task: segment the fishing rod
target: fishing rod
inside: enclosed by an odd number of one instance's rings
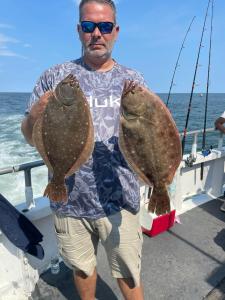
[[[182,155],[184,154],[184,150],[185,146],[186,136],[188,124],[191,107],[193,95],[194,87],[195,87],[195,83],[197,72],[199,59],[202,46],[202,42],[205,29],[206,21],[209,7],[210,3],[211,0],[209,0],[208,3],[206,12],[204,22],[203,28],[201,36],[201,38],[199,46],[197,58],[194,75],[192,86],[192,90],[191,91],[189,103],[188,110],[186,118],[186,122],[185,127],[183,132],[182,147]]]
[[[175,66],[171,82],[168,95],[166,105],[168,108],[168,105],[170,98],[172,88],[174,84],[174,79],[176,72],[177,69],[179,65],[178,62],[179,64],[179,58],[180,60],[181,53],[184,48],[184,44],[186,40],[188,34],[190,30],[192,25],[195,18],[195,16],[194,16],[189,26],[182,43],[178,56]]]
[[[208,66],[207,85],[206,97],[205,108],[205,112],[204,123],[204,127],[202,143],[202,154],[205,156],[209,155],[212,152],[208,149],[209,150],[205,149],[206,141],[206,122],[207,118],[208,100],[208,96],[210,77],[211,59],[212,40],[213,22],[214,3],[214,1],[212,0],[212,5],[211,12],[212,10],[211,17],[211,23],[210,36],[209,55],[208,62]],[[201,174],[200,179],[203,180],[204,163],[201,163]]]

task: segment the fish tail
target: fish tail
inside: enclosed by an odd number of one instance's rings
[[[49,182],[44,192],[44,196],[48,197],[50,200],[58,202],[59,201],[67,201],[67,188],[65,184],[63,183],[57,184],[54,182]]]
[[[169,213],[171,209],[170,206],[170,199],[167,191],[166,186],[164,187],[160,187],[160,189],[154,188],[149,202],[148,209],[150,212],[155,213],[158,215],[163,215],[161,214]]]

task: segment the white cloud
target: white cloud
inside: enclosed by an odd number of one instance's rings
[[[23,59],[27,59],[27,57],[20,55],[10,50],[5,48],[5,49],[0,48],[0,56],[16,57],[23,58]]]
[[[0,28],[5,28],[10,29],[15,28],[13,26],[8,24],[2,23],[0,23]]]
[[[0,56],[12,57],[16,57],[26,59],[28,58],[24,56],[16,53],[17,52],[12,51],[9,49],[8,48],[8,44],[11,43],[20,43],[20,41],[12,37],[4,35],[5,34],[0,33]]]
[[[31,44],[27,43],[26,42],[23,46],[26,48],[31,48],[32,47]]]
[[[17,43],[20,42],[16,39],[5,35],[1,33],[0,34],[0,47],[5,45],[7,43]]]

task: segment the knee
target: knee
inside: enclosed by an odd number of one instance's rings
[[[131,289],[135,288],[135,284],[133,278],[117,278],[117,280],[120,286],[121,284],[125,285],[130,289]]]

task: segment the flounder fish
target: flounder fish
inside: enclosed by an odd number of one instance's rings
[[[65,183],[65,177],[73,174],[83,164],[87,161],[93,151],[94,143],[94,130],[89,105],[82,91],[76,78],[70,74],[56,86],[55,91],[50,93],[47,105],[42,115],[35,123],[32,136],[33,142],[48,168],[54,175],[45,190],[44,195],[55,201],[67,201],[67,191]]]
[[[149,211],[154,212],[158,215],[166,213],[170,211],[170,199],[167,191],[167,187],[172,181],[175,173],[181,161],[182,156],[181,151],[181,146],[179,134],[174,121],[169,111],[160,98],[146,88],[131,81],[126,81],[124,87],[121,102],[120,131],[119,134],[119,147],[125,159],[133,170],[140,178],[144,183],[152,187],[153,185],[153,190],[148,207]]]

